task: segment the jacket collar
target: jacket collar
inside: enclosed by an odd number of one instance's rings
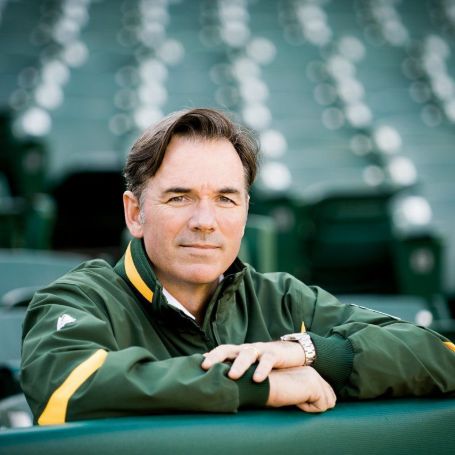
[[[157,280],[150,262],[146,254],[145,249],[141,240],[133,238],[128,245],[124,255],[116,265],[114,269],[134,290],[142,299],[149,303],[153,301],[153,297],[157,289],[162,287]]]
[[[133,238],[128,245],[123,257],[119,260],[114,269],[126,282],[138,297],[148,312],[160,312],[171,309],[162,294],[162,286],[156,277],[151,263],[148,257],[141,239]],[[218,297],[225,292],[228,287],[232,293],[237,288],[246,270],[246,266],[237,258],[224,274],[225,278],[219,285],[215,293]]]

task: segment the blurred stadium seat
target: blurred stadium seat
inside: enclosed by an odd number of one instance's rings
[[[58,252],[16,249],[0,249],[0,300],[6,294],[12,290],[19,288],[43,287],[78,265],[88,258],[80,254]]]
[[[52,183],[50,190],[56,206],[56,224],[52,239],[52,245],[55,249],[90,253],[102,251],[106,254],[112,253],[115,257],[119,255],[119,248],[124,227],[122,194],[125,186],[121,170],[121,165],[116,155],[109,152],[91,152],[78,155],[72,159],[71,165],[66,173]]]
[[[260,215],[250,215],[245,229],[245,233],[241,251],[239,255],[242,260],[255,265],[256,269],[261,272],[271,272],[276,271],[278,266],[276,261],[278,256],[277,250],[277,235],[276,226],[273,218]]]

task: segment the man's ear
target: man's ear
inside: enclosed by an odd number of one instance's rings
[[[125,220],[126,224],[131,235],[136,238],[143,238],[143,232],[141,220],[141,211],[140,207],[139,202],[134,194],[130,191],[125,191],[123,195],[123,200]]]

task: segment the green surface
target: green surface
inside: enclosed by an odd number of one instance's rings
[[[108,453],[149,454],[189,454],[214,453],[218,455],[229,454],[320,454],[331,453],[367,454],[399,453],[426,454],[434,452],[440,454],[452,454],[455,446],[455,433],[452,428],[455,415],[455,400],[430,399],[412,400],[406,400],[341,403],[333,410],[319,415],[306,414],[297,410],[244,411],[234,415],[189,414],[185,415],[164,415],[139,418],[126,418],[74,423],[62,426],[11,430],[0,433],[0,449],[2,454],[90,454]]]

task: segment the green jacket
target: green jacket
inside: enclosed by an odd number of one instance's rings
[[[265,406],[269,391],[268,381],[258,384],[252,381],[253,366],[238,382],[227,378],[228,364],[217,364],[207,371],[202,370],[203,353],[220,344],[236,344],[275,340],[284,334],[299,331],[303,321],[310,332],[317,351],[317,360],[313,365],[334,388],[340,398],[364,398],[455,393],[455,346],[438,334],[387,315],[351,305],[342,304],[322,289],[309,287],[288,274],[280,273],[262,274],[236,260],[228,270],[209,303],[201,326],[182,312],[167,303],[140,240],[133,240],[121,261],[113,268],[102,260],[93,260],[83,264],[36,294],[28,309],[24,324],[21,381],[26,396],[38,424],[54,424],[72,420],[174,411],[234,412],[240,408]]]

